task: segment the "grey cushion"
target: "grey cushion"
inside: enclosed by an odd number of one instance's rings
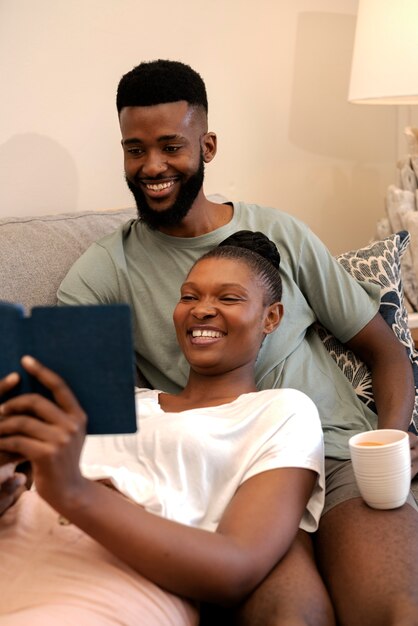
[[[112,210],[77,212],[45,216],[13,217],[0,219],[0,299],[21,303],[27,311],[38,305],[55,305],[57,288],[73,263],[92,242],[112,231],[120,224],[136,216],[136,210],[132,208]]]

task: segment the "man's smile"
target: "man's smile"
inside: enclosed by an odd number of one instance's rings
[[[142,183],[145,185],[146,189],[154,191],[159,191],[172,187],[175,183],[174,179],[169,181],[157,183]]]

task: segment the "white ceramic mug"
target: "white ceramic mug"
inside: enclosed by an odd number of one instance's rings
[[[411,479],[411,461],[409,437],[406,432],[394,429],[380,429],[356,434],[349,439],[349,448],[355,476],[359,490],[364,500],[370,507],[378,509],[390,509],[402,506],[405,502],[409,494]]]

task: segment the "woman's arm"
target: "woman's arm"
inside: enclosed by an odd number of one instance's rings
[[[225,512],[216,533],[189,527],[154,515],[101,484],[84,479],[79,471],[79,457],[84,437],[86,417],[69,389],[59,377],[33,360],[24,359],[25,368],[52,391],[56,404],[40,396],[29,394],[20,396],[6,402],[0,407],[0,450],[17,453],[31,461],[34,481],[39,494],[60,513],[148,579],[174,593],[211,602],[230,604],[238,602],[254,589],[289,548],[297,532],[299,524],[317,477],[315,472],[306,469],[288,468],[265,471],[242,484]]]
[[[59,503],[50,502],[58,511],[134,569],[163,588],[180,595],[227,605],[237,603],[253,590],[288,550],[296,534],[306,503],[310,496],[316,478],[314,473],[307,470],[291,468],[265,472],[246,481],[238,490],[220,524],[216,533],[189,527],[151,514],[112,490],[90,481],[70,499],[62,498]]]
[[[14,470],[13,465],[10,469],[0,465],[0,516],[13,505],[27,488],[27,476],[23,473]]]
[[[0,451],[0,517],[7,510],[17,501],[21,494],[29,488],[31,483],[30,479],[31,471],[30,464],[26,462],[22,463],[22,459],[17,455],[7,452]],[[10,389],[18,378],[12,376]],[[6,385],[4,392],[7,387],[7,382]]]

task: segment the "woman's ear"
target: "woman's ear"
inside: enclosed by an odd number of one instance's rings
[[[203,158],[205,163],[208,163],[215,157],[217,149],[217,135],[213,132],[206,132],[201,138],[201,147]]]
[[[277,327],[278,327],[283,316],[284,311],[283,304],[279,302],[277,302],[270,305],[267,309],[264,324],[264,330],[265,334],[269,334],[275,331]]]

